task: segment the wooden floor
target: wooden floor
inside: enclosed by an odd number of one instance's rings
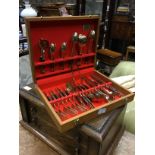
[[[19,128],[19,155],[59,155],[58,153],[53,150],[47,145],[44,143],[39,139],[24,128],[20,125]],[[136,137],[132,134],[126,131],[125,131],[123,136],[120,141],[114,153],[114,155],[134,155],[135,153],[135,140],[133,139]]]

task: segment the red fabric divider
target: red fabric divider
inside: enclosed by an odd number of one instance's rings
[[[52,65],[47,65],[49,66],[45,65],[47,66],[37,67],[36,70],[37,75],[36,77],[39,81],[39,79],[43,79],[44,78],[45,79],[50,76],[52,76],[52,77],[56,75],[59,75],[64,76],[62,75],[68,72],[71,72],[71,70],[69,66],[67,65],[69,64],[64,64],[65,67],[63,68],[65,69],[61,68],[62,67],[58,64],[55,64],[55,70],[53,71]],[[79,69],[85,68],[89,68],[87,67],[92,68],[94,65],[94,63],[90,63],[92,64],[85,64],[79,67]],[[77,69],[78,71],[78,67],[73,66],[73,71],[74,73]],[[43,74],[41,73],[42,67],[45,71],[45,73]]]
[[[68,81],[72,81],[73,78],[75,78],[75,80],[80,80],[80,76],[87,76],[91,74],[92,72],[93,74],[94,68],[87,68],[85,69],[77,70],[72,73],[73,72],[70,72],[62,74],[56,75],[57,76],[48,77],[44,79],[39,79],[37,82],[38,85],[43,91],[50,90],[50,89],[58,87],[59,88],[64,87],[65,85]]]
[[[80,60],[82,58],[87,58],[91,57],[94,58],[95,54],[96,53],[89,53],[87,54],[82,55],[78,56],[70,57],[63,59],[65,58],[59,58],[55,60],[48,60],[44,62],[36,62],[35,64],[36,68],[37,66],[41,66],[55,63],[65,62],[71,60],[75,60],[79,59]]]

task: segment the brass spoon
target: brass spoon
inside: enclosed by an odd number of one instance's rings
[[[56,47],[57,46],[53,43],[51,43],[50,46],[50,50],[49,51],[51,58],[51,60],[54,60],[53,52],[54,54]],[[51,67],[52,67],[52,71],[54,71],[54,67],[55,69],[54,64],[54,62]]]
[[[40,60],[41,62],[45,61],[45,49],[49,47],[49,42],[48,41],[44,39],[40,39],[39,44],[39,45],[41,49],[41,53]]]
[[[55,44],[53,43],[51,43],[50,46],[50,50],[49,51],[51,58],[51,60],[54,60],[54,58],[53,54],[56,48]]]
[[[65,42],[63,42],[61,46],[61,50],[60,53],[61,51],[60,56],[62,58],[64,58],[64,54],[63,54],[67,47],[67,43]]]
[[[72,51],[71,56],[74,56],[75,54],[75,43],[78,42],[78,33],[76,32],[75,31],[72,37]]]
[[[84,47],[87,42],[87,36],[80,34],[79,33],[79,37],[78,35],[80,49],[79,55],[80,55],[84,52],[82,51],[83,45]]]
[[[95,30],[91,30],[89,36],[89,40],[88,44],[89,42],[87,54],[88,53],[93,49],[90,49],[94,46],[91,44],[90,45],[90,40],[95,40]]]
[[[67,47],[67,43],[65,42],[63,42],[61,46],[60,53],[60,58],[64,58],[64,53]],[[62,69],[64,69],[64,62],[61,63]]]
[[[40,39],[39,43],[40,49],[41,47],[41,52],[40,61],[43,62],[45,61],[45,50],[48,46],[49,48],[49,42],[48,41],[44,39]],[[42,74],[46,72],[45,71],[44,66],[41,66],[41,70],[40,71]]]

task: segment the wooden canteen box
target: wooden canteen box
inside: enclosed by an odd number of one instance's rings
[[[99,26],[100,20],[98,16],[67,16],[65,17],[29,17],[25,18],[29,46],[31,65],[33,79],[35,86],[35,90],[43,102],[50,116],[60,132],[64,132],[88,121],[125,104],[132,100],[133,100],[134,94],[117,84],[107,77],[96,70],[95,69],[95,62],[98,38],[99,34]]]

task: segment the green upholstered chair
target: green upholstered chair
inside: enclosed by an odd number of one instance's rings
[[[111,78],[123,76],[128,75],[135,75],[135,62],[125,61],[121,61],[114,69],[109,77]],[[135,102],[134,100],[128,103],[125,115],[124,121],[125,127],[126,125],[126,130],[128,130],[130,132],[134,134],[135,132]]]

